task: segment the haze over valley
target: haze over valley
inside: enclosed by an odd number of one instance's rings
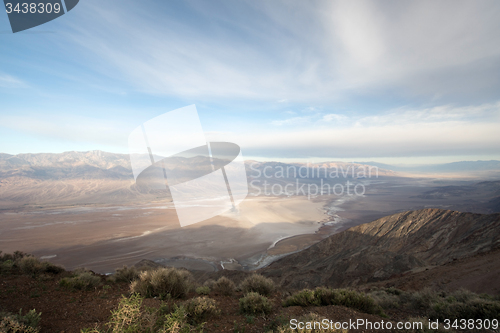
[[[63,264],[66,268],[86,267],[102,273],[111,272],[122,264],[132,265],[145,258],[166,264],[210,271],[225,269],[250,270],[263,267],[287,254],[302,250],[339,231],[395,213],[432,207],[474,213],[491,213],[499,211],[500,182],[488,180],[498,172],[497,164],[489,162],[492,168],[485,170],[483,162],[469,163],[469,169],[459,175],[454,168],[448,175],[442,172],[443,166],[435,166],[431,173],[417,176],[361,163],[332,162],[324,163],[310,163],[246,162],[249,187],[249,195],[237,208],[203,222],[184,228],[180,227],[173,202],[168,192],[137,185],[133,178],[128,155],[92,151],[55,154],[38,154],[0,155],[0,243],[4,252],[20,250]],[[471,169],[475,164],[482,173],[477,177]],[[436,178],[435,169],[441,169],[441,176]]]

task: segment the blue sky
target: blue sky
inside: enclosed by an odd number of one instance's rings
[[[0,152],[10,153],[80,151],[99,149],[127,154],[127,136],[136,126],[162,113],[195,103],[208,139],[240,143],[245,157],[264,160],[372,160],[395,163],[433,163],[463,160],[500,159],[500,3],[496,1],[355,1],[178,1],[82,0],[74,10],[50,23],[12,35],[6,14],[0,15]]]

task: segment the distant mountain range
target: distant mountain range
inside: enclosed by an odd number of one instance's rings
[[[43,179],[53,178],[94,177],[128,178],[132,175],[129,155],[110,153],[96,150],[85,152],[77,152],[26,154],[13,155],[0,153],[0,177],[7,177],[13,175],[19,175]],[[346,172],[349,166],[364,167],[377,167],[380,175],[395,176],[397,172],[446,173],[493,171],[500,172],[500,161],[492,160],[490,161],[466,161],[432,165],[404,166],[392,165],[370,161],[349,163],[343,162],[292,163],[247,161],[248,165],[252,164],[257,169],[262,170],[266,169],[275,171],[279,168],[295,167],[299,168],[305,166],[322,170],[336,168],[341,172]]]
[[[117,154],[98,151],[91,151],[87,152],[66,152],[58,154],[49,153],[33,154],[20,154],[16,155],[0,154],[0,178],[4,178],[16,176],[47,180],[79,178],[86,179],[130,179],[132,176],[129,157],[127,154]]]
[[[128,154],[118,154],[99,151],[89,151],[87,152],[77,152],[26,154],[13,155],[0,153],[0,206],[7,207],[28,204],[60,203],[73,204],[104,202],[125,202],[141,200],[147,201],[157,197],[166,197],[151,186],[144,187],[140,184],[135,184]],[[366,178],[390,177],[394,179],[404,177],[404,173],[415,169],[411,169],[372,162],[360,163],[332,162],[310,163],[291,163],[246,161],[247,173],[249,183],[257,178],[256,186],[264,186],[264,181],[284,186],[299,179],[303,183],[320,183],[320,178],[334,183],[346,178],[362,181]],[[500,177],[500,161],[461,162],[418,168],[435,172],[462,172],[473,178],[493,178],[492,174]],[[453,196],[460,192],[466,193],[469,189],[451,188],[443,188],[425,193],[428,197]],[[190,160],[186,159],[174,165],[185,167],[186,178],[196,174],[196,167],[200,162],[197,156]],[[377,177],[370,177],[369,172],[375,173]],[[491,202],[492,206],[499,205],[499,202]]]
[[[360,162],[358,163],[375,166],[382,169],[391,170],[398,172],[407,172],[430,173],[454,173],[475,172],[494,171],[500,173],[500,161],[496,160],[484,161],[478,160],[480,161],[464,161],[441,164],[407,166],[403,165],[390,165],[371,161],[369,162]]]

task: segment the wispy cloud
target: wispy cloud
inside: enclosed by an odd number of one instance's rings
[[[99,145],[122,147],[126,147],[127,140],[131,127],[116,120],[99,119],[81,116],[68,115],[64,116],[57,115],[52,115],[36,116],[38,115],[24,116],[0,115],[0,123],[2,127],[24,132],[38,137],[78,143],[92,143]]]
[[[206,4],[200,1],[182,4],[189,13],[182,15],[156,3],[141,4],[125,0],[118,7],[111,3],[89,4],[80,9],[80,16],[93,19],[93,25],[85,25],[76,20],[72,38],[86,54],[93,54],[112,76],[124,77],[139,90],[157,94],[212,98],[247,98],[279,101],[328,100],[332,101],[388,89],[398,93],[429,98],[462,97],[475,98],[493,95],[493,87],[500,87],[500,80],[496,74],[500,69],[500,35],[493,32],[500,29],[499,13],[500,5],[486,1],[472,3],[444,1],[440,2],[408,2],[394,6],[390,3],[367,1],[345,2],[341,1],[307,4],[297,1],[218,3]]]
[[[308,125],[311,121],[313,117],[309,116],[305,116],[307,117],[296,117],[290,118],[283,120],[278,120],[271,122],[271,124],[276,126],[291,125]]]
[[[0,87],[5,88],[25,88],[29,86],[25,83],[25,82],[20,79],[10,75],[0,73]]]
[[[239,139],[247,150],[254,156],[274,157],[272,156],[303,158],[318,157],[322,158],[363,157],[388,157],[474,155],[488,154],[497,155],[500,144],[500,132],[497,127],[500,122],[500,103],[461,107],[446,105],[418,110],[393,110],[381,115],[360,117],[352,117],[336,114],[327,114],[320,117],[296,117],[276,122],[272,125],[279,125],[280,131],[262,131],[252,135],[242,134]],[[307,126],[296,127],[301,124],[307,124]]]

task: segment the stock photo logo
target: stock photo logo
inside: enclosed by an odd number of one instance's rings
[[[78,4],[79,0],[32,0],[31,2],[28,0],[3,0],[13,33],[15,33],[29,29],[43,24],[53,20],[63,15],[73,9]]]
[[[245,199],[248,194],[248,185],[246,171],[240,147],[234,143],[226,142],[208,142],[205,137],[195,105],[191,105],[161,115],[149,120],[135,129],[130,133],[128,142],[131,162],[134,178],[139,189],[169,193],[174,204],[181,227],[201,222],[230,210],[235,210],[237,205]]]

